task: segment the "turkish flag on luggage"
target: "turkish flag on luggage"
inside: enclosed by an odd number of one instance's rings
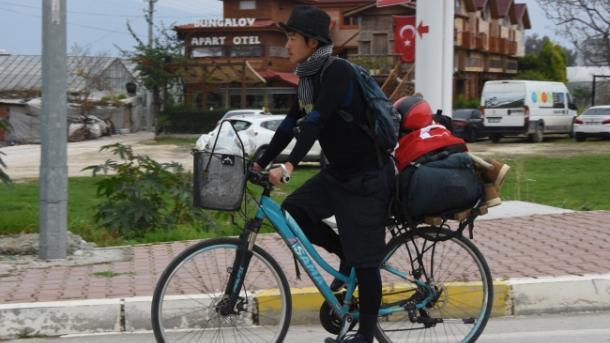
[[[400,54],[402,60],[407,63],[413,63],[415,60],[415,45],[417,32],[416,23],[416,16],[394,16],[394,49],[396,53]]]
[[[455,145],[463,145],[466,152],[467,151],[466,144],[462,139],[452,135],[451,131],[447,130],[443,125],[433,124],[418,130],[413,131],[399,139],[399,146],[395,152],[395,157],[397,161],[397,167],[399,171],[404,170],[412,162],[424,155],[440,149]]]

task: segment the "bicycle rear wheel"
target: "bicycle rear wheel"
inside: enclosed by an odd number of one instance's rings
[[[409,342],[475,342],[482,332],[491,313],[493,298],[493,289],[491,275],[487,264],[481,253],[471,241],[461,236],[452,238],[449,230],[418,229],[396,237],[388,245],[388,252],[381,268],[383,291],[382,309],[394,306],[402,307],[401,311],[379,318],[377,338],[380,342],[404,343]],[[416,303],[422,305],[427,296],[430,300],[424,308],[417,308]],[[422,283],[414,284],[413,279],[419,279]],[[405,275],[412,279],[407,282]]]
[[[236,304],[230,314],[221,315],[218,305],[222,302],[233,264],[241,241],[233,238],[222,238],[201,242],[190,247],[176,257],[168,266],[157,283],[152,302],[152,325],[157,342],[282,342],[288,329],[291,315],[291,303],[290,290],[285,276],[276,261],[258,246],[254,246],[253,255],[248,268],[245,272],[243,286]]]

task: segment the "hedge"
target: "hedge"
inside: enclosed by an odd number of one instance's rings
[[[178,107],[165,110],[161,115],[160,129],[159,132],[169,133],[194,134],[206,133],[214,129],[216,124],[229,109],[219,109],[203,111],[189,108]],[[273,109],[272,113],[287,113],[288,109]]]

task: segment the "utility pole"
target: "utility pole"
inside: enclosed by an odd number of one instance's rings
[[[154,5],[159,0],[144,0],[148,2],[148,9],[145,15],[146,20],[148,25],[148,49],[152,49],[154,40],[153,33],[154,23],[153,19],[154,13]],[[152,113],[152,92],[147,91],[146,104],[147,102],[147,130],[150,132],[154,132],[155,130],[156,123],[153,123],[154,119]]]
[[[148,2],[148,10],[145,16],[148,24],[148,47],[150,50],[153,46],[153,29],[154,23],[153,19],[154,13],[154,7],[155,3],[159,0],[147,0]]]
[[[42,0],[43,21],[42,30],[43,45],[42,64],[42,100],[41,135],[40,199],[39,248],[39,257],[46,260],[53,259],[65,259],[67,251],[67,101],[66,46],[66,0]]]

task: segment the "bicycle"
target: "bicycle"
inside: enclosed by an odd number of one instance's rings
[[[286,336],[291,318],[291,293],[285,274],[272,256],[254,243],[264,219],[268,219],[325,299],[320,311],[320,320],[326,330],[341,337],[357,325],[358,317],[357,279],[353,268],[349,275],[341,274],[320,256],[293,218],[271,199],[272,186],[268,181],[266,172],[254,173],[249,171],[247,178],[250,182],[263,188],[255,217],[248,220],[239,238],[220,238],[199,242],[176,256],[160,277],[153,296],[152,309],[153,330],[157,342],[179,342],[186,341],[209,342],[282,342]],[[375,337],[380,342],[475,342],[484,328],[491,313],[493,294],[491,274],[485,259],[473,243],[461,234],[468,227],[472,233],[476,211],[470,211],[456,230],[450,230],[446,224],[447,216],[439,223],[427,225],[422,221],[407,223],[393,218],[387,230],[391,238],[387,246],[387,252],[380,267],[383,283],[383,295]],[[333,293],[314,263],[325,271],[346,284],[342,291]]]

